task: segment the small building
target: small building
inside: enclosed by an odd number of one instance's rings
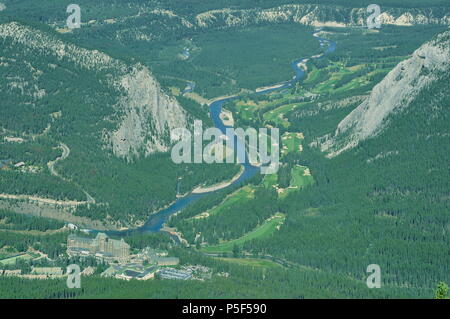
[[[73,256],[88,256],[92,253],[86,248],[76,247],[71,247],[70,250],[70,255]]]
[[[175,257],[157,257],[155,260],[158,266],[171,266],[178,265],[179,263],[179,258]]]
[[[101,273],[101,277],[112,277],[118,272],[122,270],[123,269],[119,266],[113,265],[106,269],[105,271]]]
[[[76,230],[79,228],[74,224],[70,223],[66,223],[68,224],[66,225],[68,229],[69,228],[71,230]]]
[[[0,160],[0,169],[1,169],[5,170],[9,168],[9,167],[12,163],[12,161],[10,160]]]
[[[121,273],[119,274],[115,274],[114,278],[115,277],[117,279],[127,280],[128,281],[132,279],[132,277],[125,274],[126,273]]]
[[[18,270],[0,270],[0,275],[9,276],[19,276],[21,275],[21,271],[23,270],[19,269],[16,269]]]
[[[144,249],[143,249],[140,255],[143,260],[146,260],[153,264],[157,264],[159,266],[171,266],[178,265],[180,260],[176,257],[167,257],[168,253],[168,252],[163,250],[153,249],[148,247]]]
[[[168,252],[165,250],[155,249],[148,247],[146,247],[140,252],[144,255],[150,258],[157,256],[164,257],[168,255]]]
[[[25,166],[25,163],[22,161],[17,163],[13,166],[16,168],[19,168]]]
[[[41,275],[49,277],[59,277],[63,276],[63,269],[59,267],[33,267],[31,273],[31,274],[36,275]]]
[[[127,280],[135,279],[140,280],[147,280],[153,278],[158,269],[156,266],[145,267],[138,265],[127,264],[123,266],[111,266],[100,275],[103,277],[114,277],[118,279]]]
[[[115,256],[111,253],[103,252],[99,252],[94,254],[95,257],[101,260],[108,259],[113,259],[114,257]]]
[[[146,280],[154,278],[156,271],[157,273],[158,268],[154,266],[148,268],[143,272],[136,277],[136,279],[141,280]]]
[[[153,266],[146,269],[142,271],[139,271],[128,269],[121,273],[115,275],[115,278],[127,280],[135,279],[138,280],[146,280],[154,278],[154,276],[157,271],[157,267]]]
[[[89,266],[85,268],[81,273],[81,275],[86,276],[90,276],[94,274],[95,270],[95,268],[91,266]]]
[[[136,277],[141,273],[131,270],[125,270],[122,274],[118,274],[117,273],[116,278],[121,279],[129,280],[134,279],[138,278]]]
[[[183,58],[185,59],[189,59],[190,57],[190,55],[189,48],[184,48],[183,52],[182,53]]]
[[[188,280],[188,279],[192,278],[192,273],[187,271],[180,270],[172,268],[162,268],[158,273],[159,278],[164,279],[184,280]]]
[[[10,137],[6,136],[5,138],[4,136],[4,140],[8,142],[19,143],[23,143],[24,141],[24,139],[19,137]],[[1,3],[0,6],[1,8]]]

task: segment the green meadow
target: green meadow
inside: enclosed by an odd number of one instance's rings
[[[279,226],[283,223],[285,219],[285,214],[278,213],[273,216],[267,220],[260,226],[259,226],[250,232],[239,238],[221,243],[217,245],[209,246],[202,248],[201,250],[206,253],[227,253],[232,252],[234,246],[242,246],[246,242],[256,239],[262,239],[266,238],[276,231],[278,226]]]
[[[281,151],[282,155],[285,155],[291,153],[296,153],[300,152],[303,138],[304,140],[303,134],[299,133],[289,132],[285,132],[281,138],[282,143],[282,147]]]
[[[307,167],[301,166],[297,166],[293,167],[291,173],[291,181],[290,186],[295,187],[304,187],[308,186],[312,184],[314,180],[312,176],[310,175],[309,170]]]
[[[22,260],[30,260],[34,258],[35,257],[27,253],[23,254],[21,254],[13,256],[0,260],[0,264],[7,265],[13,265],[15,264],[17,260],[21,259]]]
[[[195,216],[189,219],[196,219],[204,217],[208,217],[214,215],[221,214],[225,210],[238,204],[240,204],[244,201],[251,201],[254,197],[254,192],[253,188],[249,186],[244,187],[239,189],[235,192],[226,197],[224,201],[219,205],[204,213]]]

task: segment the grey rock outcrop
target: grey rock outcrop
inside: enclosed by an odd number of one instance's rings
[[[291,22],[319,27],[326,26],[335,27],[358,26],[365,26],[367,14],[366,8],[356,8],[336,6],[331,6],[307,4],[288,4],[268,9],[239,9],[233,10],[228,8],[224,9],[207,11],[199,14],[195,18],[195,24],[201,28],[214,27],[220,27],[241,26],[262,23],[276,23]],[[404,26],[420,24],[437,24],[450,25],[450,6],[445,14],[441,14],[432,9],[425,9],[385,8],[381,8],[382,12],[380,16],[381,22],[388,25],[400,25]]]
[[[129,159],[158,152],[163,152],[167,151],[170,144],[170,130],[174,128],[187,127],[187,113],[179,104],[176,99],[167,95],[162,92],[159,84],[152,76],[149,70],[143,66],[138,66],[131,72],[125,75],[121,79],[121,87],[126,93],[118,104],[124,114],[116,131],[107,133],[109,139],[110,139],[113,151],[116,156],[123,157]]]
[[[321,150],[328,153],[326,157],[335,157],[344,151],[354,147],[364,140],[375,136],[390,124],[389,115],[406,108],[422,89],[436,81],[438,73],[443,71],[448,72],[450,65],[450,30],[438,35],[431,41],[423,45],[413,53],[412,57],[400,63],[379,83],[372,90],[370,96],[340,122],[333,136],[325,136],[319,143]]]
[[[53,57],[57,61],[61,61],[80,69],[109,75],[101,85],[105,85],[111,88],[119,97],[114,106],[115,113],[108,116],[113,122],[115,129],[104,129],[100,132],[105,148],[109,149],[118,157],[124,158],[130,161],[141,156],[146,156],[153,153],[167,151],[171,143],[170,138],[170,129],[188,126],[188,114],[180,105],[175,98],[169,96],[162,91],[160,86],[147,67],[139,64],[129,65],[104,53],[97,50],[89,50],[63,41],[52,35],[15,22],[4,24],[0,24],[0,38],[12,40],[12,45],[17,44],[24,46],[26,50]],[[31,93],[45,95],[45,91],[36,89]],[[20,84],[13,82],[16,87]],[[39,84],[37,76],[35,80]]]

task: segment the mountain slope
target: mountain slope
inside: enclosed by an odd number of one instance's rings
[[[333,137],[328,137],[321,143],[321,150],[329,153],[327,157],[333,157],[357,145],[363,140],[375,136],[389,124],[389,115],[408,106],[423,89],[439,80],[440,72],[448,72],[450,65],[450,31],[446,31],[414,52],[411,58],[398,64],[381,82],[374,87],[369,97],[346,117],[340,122]]]
[[[200,27],[235,26],[249,25],[256,23],[270,23],[293,22],[301,24],[320,27],[325,26],[335,27],[354,26],[365,26],[367,14],[366,8],[361,8],[334,6],[335,7],[312,4],[288,4],[267,9],[245,9],[235,10],[227,8],[223,9],[208,11],[196,15],[195,20],[195,24]],[[447,14],[442,15],[438,12],[433,12],[441,10],[426,9],[383,8],[380,18],[383,24],[394,25],[439,24],[450,24],[450,16],[447,9]]]
[[[126,158],[137,157],[142,154],[147,155],[159,151],[167,151],[170,142],[168,138],[170,129],[181,127],[187,127],[188,115],[175,99],[168,96],[162,92],[159,85],[146,67],[138,64],[129,66],[122,62],[96,50],[88,50],[60,40],[55,37],[45,33],[17,23],[0,24],[0,39],[11,45],[12,56],[3,56],[2,59],[11,59],[19,47],[28,54],[45,55],[45,59],[49,61],[48,65],[35,70],[33,78],[16,78],[5,85],[2,91],[7,92],[7,87],[18,88],[31,98],[23,103],[31,103],[39,107],[40,101],[47,95],[50,100],[55,95],[38,86],[44,84],[43,76],[57,68],[60,63],[69,64],[79,72],[87,72],[105,76],[98,81],[98,85],[104,86],[106,90],[113,90],[112,95],[117,97],[113,105],[103,105],[112,110],[107,119],[113,119],[115,128],[111,129],[101,128],[105,145],[111,148],[116,156]],[[29,55],[26,61],[33,70],[34,60]],[[2,65],[10,68],[5,72],[11,72],[14,65]],[[104,100],[99,99],[95,102],[104,104]],[[98,122],[106,119],[97,118]],[[52,118],[48,117],[48,123]]]
[[[401,287],[409,291],[432,290],[439,281],[448,281],[450,272],[448,258],[450,222],[450,169],[450,99],[448,63],[433,65],[431,58],[448,53],[449,31],[424,44],[418,52],[427,55],[427,66],[431,69],[421,72],[414,63],[405,61],[402,65],[411,67],[413,80],[424,82],[430,80],[405,101],[401,98],[394,106],[385,101],[384,106],[388,112],[370,113],[380,125],[372,136],[358,140],[357,145],[327,159],[320,149],[305,147],[299,159],[301,163],[308,166],[315,181],[314,186],[290,194],[279,204],[279,210],[287,216],[283,227],[269,239],[246,244],[243,249],[289,260],[316,269],[327,270],[364,281],[366,277],[365,270],[370,263],[380,265],[382,274],[382,292],[391,287]],[[351,111],[336,108],[330,110],[314,102],[310,109],[318,112],[311,114],[301,127],[307,132],[318,133],[310,137],[305,133],[305,140],[311,142],[326,132],[336,129],[335,117],[342,119]],[[330,151],[341,150],[348,141],[345,135],[338,135],[331,145]],[[405,84],[401,81],[385,88],[404,93],[396,86]],[[360,122],[355,122],[356,127],[366,124],[363,110]],[[330,126],[319,130],[308,129],[317,125]],[[382,92],[379,98],[383,98],[386,92]]]
[[[216,183],[235,175],[240,167],[233,165],[175,165],[167,151],[172,143],[170,130],[182,127],[188,128],[197,115],[207,119],[199,105],[192,101],[166,93],[147,66],[125,58],[115,58],[95,48],[86,49],[43,25],[10,22],[0,24],[0,73],[1,110],[0,131],[0,206],[39,215],[43,209],[48,217],[59,217],[71,214],[103,221],[109,228],[142,224],[150,214],[176,199],[177,191],[185,193],[203,183]],[[83,222],[84,227],[96,227],[94,223]],[[178,185],[180,177],[184,183]]]

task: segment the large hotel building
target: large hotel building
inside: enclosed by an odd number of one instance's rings
[[[67,253],[72,256],[77,256],[90,255],[103,258],[108,258],[115,259],[124,260],[128,258],[130,253],[130,247],[123,239],[119,240],[111,239],[104,233],[98,233],[94,239],[83,237],[77,236],[72,234],[68,236],[67,249]]]

